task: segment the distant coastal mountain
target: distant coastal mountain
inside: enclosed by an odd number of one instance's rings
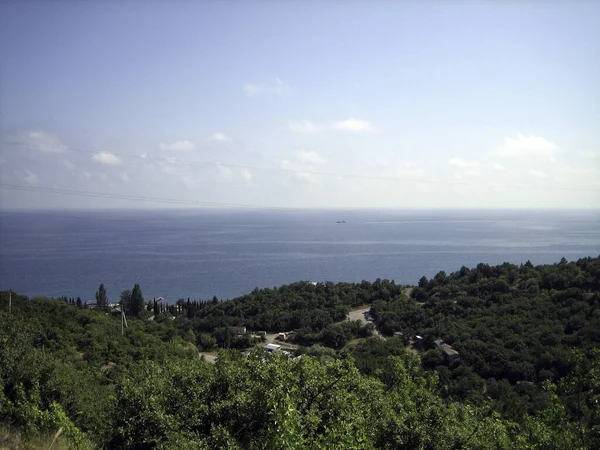
[[[344,221],[346,220],[340,220],[335,223],[342,224],[347,223]]]

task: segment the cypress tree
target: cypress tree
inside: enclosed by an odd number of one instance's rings
[[[107,295],[106,290],[103,284],[100,284],[98,291],[96,293],[96,301],[97,307],[102,308],[107,306]]]

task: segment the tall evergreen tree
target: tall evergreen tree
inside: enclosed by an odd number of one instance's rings
[[[106,307],[108,303],[107,298],[106,290],[103,284],[100,284],[98,291],[96,293],[96,301],[97,307]]]
[[[131,292],[131,297],[130,314],[137,317],[144,308],[144,301],[141,289],[139,284],[135,284]]]

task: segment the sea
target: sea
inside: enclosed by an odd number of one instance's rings
[[[359,282],[363,280],[390,279],[399,284],[415,285],[421,276],[431,277],[442,270],[449,274],[463,266],[472,267],[481,262],[494,265],[506,262],[521,264],[529,260],[536,265],[600,255],[600,210],[276,210],[196,209],[189,210],[19,211],[0,211],[0,288],[31,296],[80,297],[85,301],[93,299],[100,282],[105,285],[110,301],[117,300],[120,292],[139,283],[146,298],[161,296],[171,302],[179,299],[206,300],[215,296],[223,300],[240,296],[256,288],[273,287],[298,281]]]

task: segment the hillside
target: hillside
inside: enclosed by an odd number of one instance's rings
[[[600,448],[600,258],[588,258],[545,266],[483,265],[421,280],[407,298],[404,288],[386,280],[357,283],[298,283],[274,289],[258,289],[245,296],[226,302],[182,302],[156,311],[139,311],[122,330],[120,315],[108,310],[83,308],[62,300],[26,298],[12,293],[12,312],[7,314],[9,292],[0,292],[0,418],[5,429],[16,429],[28,436],[50,435],[62,428],[61,444],[74,448],[438,448]],[[295,331],[301,359],[264,353],[249,334],[238,337],[231,326],[245,326],[254,331]],[[386,339],[367,337],[371,330],[355,322],[342,322],[350,308],[371,303],[371,315]],[[215,365],[200,360],[195,349],[212,350],[219,347],[248,349],[245,357],[237,350],[221,350]],[[458,357],[450,360],[442,351],[440,341],[456,350]],[[344,346],[351,339],[358,341],[356,346]]]

